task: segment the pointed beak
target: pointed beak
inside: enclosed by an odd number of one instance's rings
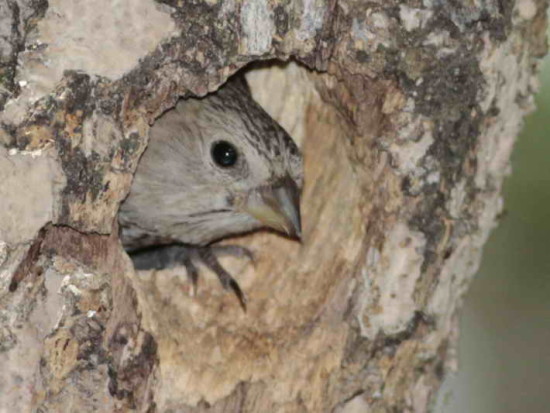
[[[294,238],[301,239],[300,193],[299,189],[295,182],[289,175],[272,185],[253,190],[248,196],[244,209],[252,216],[266,226],[287,234],[289,236]]]

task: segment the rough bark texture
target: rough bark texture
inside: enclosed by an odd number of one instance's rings
[[[500,188],[523,116],[531,108],[538,59],[545,53],[546,2],[535,0],[369,2],[358,0],[135,1],[5,0],[0,9],[0,411],[295,412],[426,412],[446,370],[453,367],[459,304],[479,262],[481,250],[501,208]],[[211,278],[201,280],[199,295],[191,298],[183,270],[136,274],[117,237],[116,213],[147,140],[149,125],[180,96],[201,95],[216,89],[231,73],[253,61],[292,58],[301,65],[260,64],[248,75],[257,98],[300,142],[306,158],[306,188],[303,196],[304,240],[301,246],[266,232],[239,239],[258,253],[257,266],[227,261],[250,298],[248,314]]]

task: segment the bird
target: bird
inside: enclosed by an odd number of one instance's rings
[[[216,241],[235,235],[268,228],[297,240],[301,239],[300,197],[303,185],[303,158],[299,149],[288,133],[254,100],[244,75],[236,74],[215,92],[199,98],[181,98],[173,108],[160,116],[151,127],[148,144],[138,163],[128,195],[118,210],[122,244],[129,253],[136,269],[158,269],[184,264],[195,292],[199,275],[197,264],[202,262],[216,274],[224,288],[233,290],[245,312],[247,300],[239,285],[218,261],[218,257],[225,255],[254,258],[248,249],[235,245],[215,245]]]

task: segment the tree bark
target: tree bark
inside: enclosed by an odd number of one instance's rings
[[[294,412],[427,412],[445,372],[454,367],[458,309],[478,264],[482,248],[501,210],[501,183],[509,168],[510,153],[525,113],[531,109],[538,59],[545,54],[546,3],[541,0],[470,2],[383,2],[315,0],[132,1],[6,0],[0,8],[0,411]],[[304,238],[301,245],[267,232],[241,237],[238,242],[249,246],[259,255],[255,266],[226,261],[250,299],[248,312],[244,314],[233,296],[223,291],[214,277],[201,279],[198,295],[192,296],[183,270],[136,273],[118,238],[116,211],[129,190],[132,174],[147,143],[149,126],[181,96],[198,96],[215,90],[234,72],[254,61],[247,75],[257,100],[298,140],[305,155]]]

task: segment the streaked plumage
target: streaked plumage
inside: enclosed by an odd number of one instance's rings
[[[302,160],[297,147],[289,136],[252,98],[244,79],[237,78],[230,81],[218,91],[201,99],[180,100],[176,107],[162,116],[152,127],[149,144],[138,166],[129,196],[121,207],[120,216],[123,244],[130,249],[173,241],[202,246],[232,234],[246,232],[266,225],[244,211],[238,210],[239,204],[252,190],[276,185],[289,177],[299,189],[302,184]],[[221,140],[233,143],[239,152],[239,164],[232,168],[219,168],[211,159],[211,144]]]
[[[235,77],[216,92],[200,99],[180,100],[176,107],[161,116],[151,128],[150,141],[138,166],[129,195],[121,207],[119,215],[124,246],[129,250],[155,245],[177,242],[189,246],[202,247],[222,238],[268,226],[295,236],[300,236],[299,192],[302,185],[302,159],[298,149],[290,137],[252,98],[244,77]],[[215,150],[228,156],[236,155],[236,163],[230,167],[220,166],[213,158],[214,148],[221,142],[225,143]],[[236,149],[236,154],[226,153],[232,146]]]

